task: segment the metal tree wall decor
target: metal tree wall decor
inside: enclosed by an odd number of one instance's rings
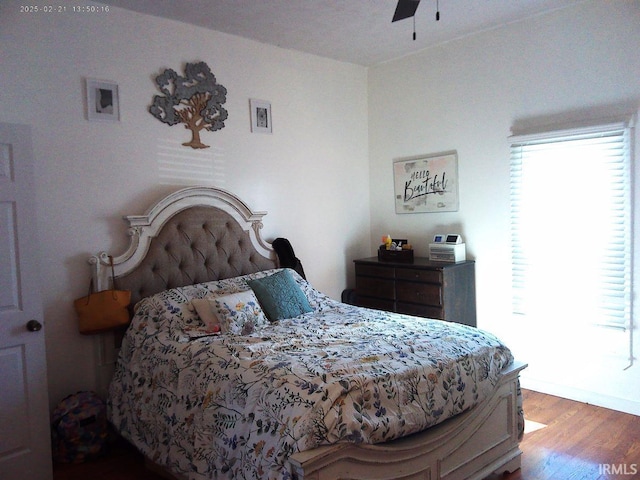
[[[185,75],[181,76],[171,69],[167,69],[155,79],[158,88],[164,95],[154,95],[153,103],[149,108],[149,112],[162,122],[172,126],[182,122],[191,131],[192,135],[191,141],[181,144],[197,149],[210,147],[200,141],[200,130],[215,131],[225,128],[224,122],[228,116],[227,110],[222,106],[226,101],[226,88],[217,82],[208,65],[204,62],[186,63],[184,70]]]

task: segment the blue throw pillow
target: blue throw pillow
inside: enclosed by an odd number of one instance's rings
[[[255,294],[266,315],[270,321],[292,318],[312,311],[306,296],[287,270],[282,270],[270,276],[258,279],[246,281]]]

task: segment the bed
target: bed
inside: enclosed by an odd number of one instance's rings
[[[132,291],[132,320],[122,340],[108,396],[109,417],[116,430],[144,454],[150,467],[171,478],[197,480],[224,478],[290,480],[382,479],[482,479],[494,472],[513,471],[520,467],[519,442],[524,426],[518,376],[525,365],[515,361],[509,349],[490,333],[463,325],[351,306],[326,297],[292,269],[282,268],[270,244],[260,238],[264,212],[254,212],[234,194],[212,187],[192,187],[179,190],[159,201],[143,215],[125,217],[129,227],[130,245],[123,254],[112,256],[118,286]],[[109,254],[103,251],[90,259],[93,280],[100,290],[110,286]]]

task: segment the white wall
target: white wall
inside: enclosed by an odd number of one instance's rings
[[[543,358],[553,356],[544,346],[527,343],[527,332],[516,324],[510,313],[509,148],[507,139],[513,127],[524,129],[539,124],[581,120],[586,117],[637,111],[640,100],[640,3],[636,1],[593,1],[455,41],[369,69],[369,146],[371,165],[371,240],[374,248],[383,234],[408,238],[420,256],[428,253],[427,243],[435,232],[460,232],[466,240],[468,257],[476,259],[478,325],[500,335],[531,368],[524,375],[523,385],[640,414],[640,363],[623,372],[624,359],[616,364],[616,369],[606,372],[593,361],[551,379],[537,367]],[[392,162],[395,158],[456,149],[459,156],[460,210],[453,213],[398,215],[394,213]],[[638,287],[635,292],[635,358],[640,356]],[[558,255],[571,254],[571,244],[560,244]],[[636,185],[635,202],[637,212],[640,199]],[[637,234],[633,239],[636,252],[640,251]],[[640,281],[639,269],[636,265],[635,278]],[[636,233],[640,230],[636,214]]]
[[[352,259],[369,253],[369,227],[366,68],[293,52],[159,18],[129,12],[111,7],[108,13],[72,13],[73,2],[64,0],[55,3],[66,6],[66,13],[21,13],[19,1],[3,1],[0,7],[0,121],[32,125],[36,167],[37,220],[41,246],[42,281],[51,404],[80,389],[94,388],[94,338],[79,336],[71,301],[87,293],[89,273],[88,256],[104,249],[119,254],[127,243],[122,215],[143,213],[156,200],[184,184],[167,184],[160,175],[159,154],[173,146],[186,157],[194,151],[178,145],[191,137],[182,126],[168,127],[146,112],[156,91],[153,79],[167,67],[182,73],[184,62],[205,61],[228,91],[226,107],[230,115],[222,131],[202,133],[202,140],[212,147],[197,153],[215,167],[215,175],[205,181],[237,194],[254,210],[267,210],[262,235],[269,240],[281,235],[290,239],[313,285],[337,299],[346,285]],[[98,123],[85,120],[83,77],[113,80],[119,85],[121,116],[120,123]],[[272,103],[273,135],[250,133],[249,98],[268,100]]]

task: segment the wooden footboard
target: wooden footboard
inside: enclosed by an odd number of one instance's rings
[[[517,393],[519,372],[527,365],[515,362],[505,371],[492,396],[476,407],[429,430],[387,443],[372,445],[337,444],[295,454],[289,460],[297,480],[455,480],[480,480],[495,472],[513,471],[519,469],[521,452],[518,446],[518,405]]]
[[[507,368],[492,395],[481,404],[466,412],[425,431],[387,443],[372,445],[336,444],[294,454],[289,460],[295,480],[482,480],[493,473],[512,472],[520,468],[520,459],[518,423],[518,374],[527,364],[516,362]],[[147,460],[147,468],[161,474],[165,478],[173,480],[186,480],[186,477],[168,473],[165,468]]]

